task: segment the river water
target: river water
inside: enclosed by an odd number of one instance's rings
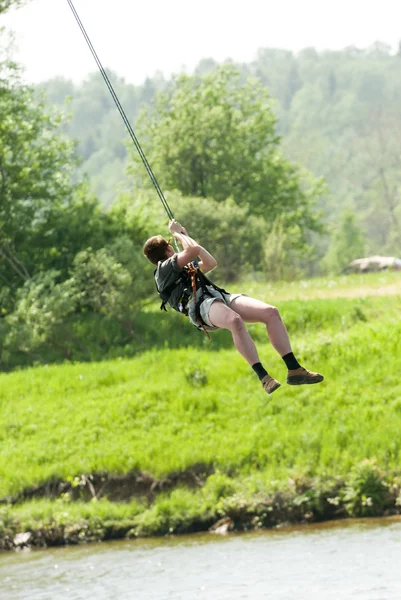
[[[231,534],[227,536],[208,534],[181,537],[126,541],[0,554],[0,600],[204,600],[397,600],[401,600],[401,520],[394,518],[335,522],[327,524],[303,526],[245,534]]]

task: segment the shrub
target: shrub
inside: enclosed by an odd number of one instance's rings
[[[367,517],[381,515],[387,507],[389,498],[388,489],[382,473],[375,464],[374,461],[366,459],[355,466],[351,472],[346,484],[343,497],[346,508],[350,516],[355,517]]]

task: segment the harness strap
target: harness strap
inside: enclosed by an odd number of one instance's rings
[[[199,271],[191,264],[187,266],[187,270],[190,275],[194,301],[195,313],[201,328],[210,340],[210,335],[206,329],[200,314],[200,305],[203,299],[197,304],[197,294],[196,277]],[[202,287],[203,293],[206,291],[202,285]]]
[[[211,287],[222,295],[228,293],[208,279],[202,271],[195,267],[192,263],[185,266],[179,277],[161,292],[159,290],[155,279],[157,291],[162,300],[160,309],[167,312],[166,306],[173,291],[182,280],[183,276],[187,278],[189,284],[191,285],[196,318],[199,324],[198,328],[203,330],[210,340],[210,336],[206,328],[206,324],[204,323],[200,313],[200,307],[205,297],[210,296],[207,289],[207,285]],[[187,304],[191,296],[190,292],[184,294],[179,301],[179,311],[188,316]],[[197,289],[200,285],[202,291],[199,299],[197,299]],[[157,270],[153,271],[155,275]]]

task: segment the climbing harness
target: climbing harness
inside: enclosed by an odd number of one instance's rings
[[[159,290],[156,282],[156,287],[161,301],[160,309],[166,311],[166,305],[168,302],[173,309],[188,316],[188,304],[192,296],[194,302],[195,314],[198,325],[194,326],[203,331],[210,338],[209,334],[206,328],[207,324],[203,320],[201,316],[200,309],[202,303],[206,298],[211,296],[207,288],[211,287],[221,295],[223,300],[223,294],[227,294],[226,290],[218,286],[208,279],[204,273],[193,262],[184,267],[178,278],[162,291]],[[175,290],[182,285],[183,291],[178,301],[174,304],[169,302]],[[201,291],[198,298],[198,292],[199,288]]]
[[[202,272],[195,267],[193,263],[192,263],[187,266],[187,271],[190,277],[193,295],[194,304],[195,310],[195,314],[198,322],[200,326],[210,340],[210,336],[208,332],[205,327],[205,323],[204,323],[200,313],[200,306],[205,297],[206,290],[206,286],[203,285],[201,276],[198,280],[201,282],[202,289],[202,293],[198,303],[197,300],[197,271]]]
[[[72,0],[67,0],[68,3],[82,33],[96,62],[102,76],[118,109],[133,142],[135,146],[156,191],[170,220],[175,218],[154,174],[126,114],[122,106],[110,80],[97,54],[73,4]]]

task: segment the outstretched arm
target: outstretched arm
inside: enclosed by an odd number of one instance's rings
[[[204,248],[197,243],[194,239],[189,236],[185,228],[176,221],[172,220],[169,225],[170,231],[181,244],[184,250],[178,254],[177,263],[181,268],[198,256],[200,257],[199,267],[204,273],[208,272],[215,268],[217,264],[217,262],[213,256]]]

